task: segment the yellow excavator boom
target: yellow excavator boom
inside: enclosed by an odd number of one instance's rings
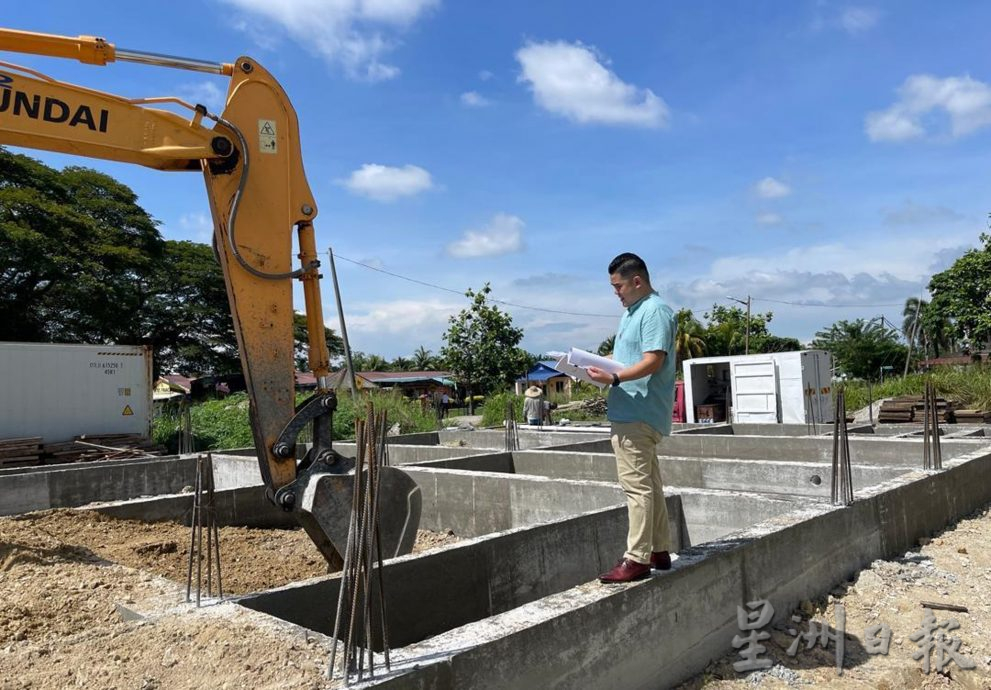
[[[136,164],[161,170],[202,171],[214,224],[214,243],[224,276],[250,404],[251,422],[261,474],[273,502],[293,512],[331,563],[344,551],[351,500],[348,487],[354,462],[332,451],[330,419],[337,402],[327,383],[330,371],[319,286],[320,277],[313,223],[318,210],[304,173],[296,112],[276,79],[252,58],[243,56],[231,63],[217,63],[120,49],[101,38],[82,36],[75,38],[0,29],[0,50],[76,59],[96,66],[123,60],[214,73],[230,77],[225,108],[219,116],[175,98],[129,99],[58,81],[31,69],[0,62],[0,144],[18,146]],[[419,492],[410,478],[395,468],[384,468],[380,494],[383,549],[389,556],[410,551],[419,517]],[[297,410],[295,403],[293,279],[302,281],[308,328],[310,364],[318,383],[317,393]],[[313,423],[314,443],[302,463],[297,463],[296,436],[308,424]],[[156,106],[169,102],[187,107],[188,118]],[[292,267],[293,230],[297,233],[300,267]]]

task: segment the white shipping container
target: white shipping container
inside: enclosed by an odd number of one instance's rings
[[[696,408],[701,405],[714,406],[726,412],[724,420],[745,423],[818,423],[831,422],[833,417],[833,402],[831,378],[831,355],[821,349],[789,352],[688,359],[682,363],[685,386],[686,421],[696,423]]]
[[[0,438],[42,437],[44,443],[67,441],[79,435],[132,434],[150,436],[152,415],[152,355],[149,346],[86,345],[0,342]]]

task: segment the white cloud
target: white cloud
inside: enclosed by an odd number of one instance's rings
[[[465,106],[472,107],[483,107],[489,105],[490,101],[475,91],[468,91],[461,94],[460,99]]]
[[[525,223],[518,217],[507,214],[499,213],[492,218],[488,225],[481,229],[468,229],[460,239],[448,245],[447,250],[449,255],[459,258],[472,258],[501,255],[520,251],[523,247],[522,233]]]
[[[195,241],[203,243],[211,241],[214,231],[214,227],[212,217],[205,213],[197,211],[183,214],[179,218],[178,225],[181,230],[188,235],[192,236]]]
[[[914,75],[907,78],[898,91],[898,100],[886,110],[870,112],[865,119],[865,130],[871,141],[902,141],[924,136],[931,119],[926,117],[934,111],[942,111],[949,118],[951,138],[964,136],[991,124],[991,86],[966,76],[941,79],[930,75]]]
[[[966,220],[965,216],[944,206],[928,206],[916,203],[910,200],[906,200],[897,208],[885,209],[884,220],[891,225],[924,226],[936,227],[959,223]]]
[[[406,341],[415,342],[414,336],[418,336],[425,341],[436,339],[437,334],[446,330],[449,317],[464,308],[466,304],[463,300],[459,302],[446,302],[438,300],[397,300],[368,304],[359,304],[348,309],[347,330],[359,333],[386,335],[403,335]],[[371,352],[378,352],[374,348],[370,348],[356,341],[353,345],[356,349]]]
[[[792,191],[790,187],[772,177],[766,177],[755,184],[755,192],[762,198],[771,199],[784,197],[789,195]]]
[[[178,91],[180,97],[187,101],[191,101],[193,105],[200,104],[205,105],[211,112],[218,113],[222,112],[226,102],[226,92],[220,89],[214,81],[204,81],[196,83],[189,83],[179,86]]]
[[[773,225],[780,224],[783,219],[779,214],[771,212],[764,212],[758,214],[755,219],[758,224],[765,225]]]
[[[429,172],[417,166],[409,165],[399,168],[375,164],[364,164],[360,169],[353,171],[348,179],[342,184],[353,193],[379,201],[390,202],[402,197],[412,196],[433,188],[433,182]]]
[[[478,73],[479,79],[484,82],[493,79],[494,75],[491,71],[487,70],[483,70]]]
[[[866,32],[875,26],[880,18],[881,14],[876,8],[852,6],[843,10],[840,17],[840,23],[843,29],[851,34],[856,34]]]
[[[390,79],[399,75],[399,68],[383,62],[385,55],[396,47],[396,39],[382,35],[385,30],[397,35],[438,4],[438,0],[224,0],[255,17],[259,17],[282,27],[292,39],[305,46],[309,46],[333,63],[342,65],[349,77],[371,81]],[[250,18],[236,22],[254,36],[265,36],[264,43],[271,45],[271,38]]]
[[[516,57],[522,68],[522,73],[518,80],[529,84],[537,104],[549,111],[580,123],[596,123],[650,127],[659,127],[667,124],[669,112],[665,102],[650,90],[625,83],[602,63],[594,50],[579,43],[571,44],[560,42],[529,43],[516,52]]]

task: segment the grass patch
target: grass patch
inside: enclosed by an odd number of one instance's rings
[[[190,413],[195,452],[249,447],[254,446],[248,413],[248,401],[246,393],[237,393],[222,399],[208,400],[191,404]],[[360,394],[357,405],[347,393],[338,399],[338,407],[333,418],[333,436],[335,440],[352,439],[354,435],[354,421],[356,413],[365,417],[367,401],[371,400],[377,412],[386,411],[389,426],[399,423],[400,433],[432,431],[438,427],[435,413],[432,408],[423,409],[418,400],[410,400],[397,392],[369,392]],[[179,422],[179,405],[170,404],[154,419],[152,436],[156,442],[168,448],[172,454],[178,451]],[[297,405],[309,396],[299,394],[296,401]]]
[[[957,403],[957,408],[991,410],[991,365],[983,364],[964,367],[948,366],[934,368],[931,372],[923,374],[910,374],[906,376],[889,378],[882,383],[875,383],[869,387],[866,381],[852,381],[842,384],[846,397],[847,411],[853,412],[866,406],[871,399],[875,401],[884,398],[911,395],[921,396],[924,392],[926,379],[932,379],[938,396]]]

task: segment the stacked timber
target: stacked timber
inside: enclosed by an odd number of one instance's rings
[[[991,411],[975,409],[963,409],[961,410],[955,410],[954,414],[957,422],[963,424],[987,424],[991,423]]]
[[[37,437],[0,439],[0,467],[24,465],[35,465],[39,464],[42,451],[42,439]]]
[[[922,396],[900,396],[884,401],[881,406],[878,417],[879,423],[904,423],[909,422],[924,423],[924,400]],[[950,423],[954,421],[954,402],[941,398],[936,398],[937,417],[940,423]]]
[[[108,434],[104,435],[87,435],[77,436],[72,441],[44,444],[44,464],[54,464],[103,460],[116,460],[137,458],[164,454],[166,449],[143,436],[136,434]]]

